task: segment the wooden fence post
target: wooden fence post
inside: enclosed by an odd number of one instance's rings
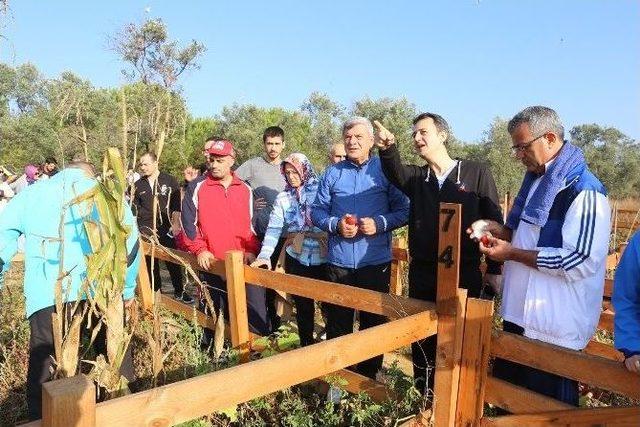
[[[79,427],[95,427],[96,411],[95,387],[92,381],[82,374],[70,378],[66,378],[48,382],[42,385],[42,427],[66,427],[70,426]]]
[[[402,296],[403,284],[404,262],[399,260],[394,257],[391,263],[391,273],[390,294],[400,296]],[[407,245],[406,238],[402,237],[394,237],[392,241],[392,247],[395,248],[406,249]]]
[[[146,263],[145,246],[141,240],[139,240],[139,251],[141,256],[137,280],[136,292],[140,298],[141,304],[144,310],[149,311],[153,309],[153,293]]]
[[[463,344],[456,416],[456,426],[479,426],[483,412],[485,389],[490,349],[493,309],[493,301],[470,298],[467,301],[466,313],[464,323]]]
[[[436,309],[438,313],[438,325],[434,393],[434,408],[435,426],[454,426],[457,402],[462,344],[462,336],[466,306],[466,290],[458,289],[459,277],[461,218],[462,208],[459,204],[440,203],[439,230],[439,247],[437,281]]]
[[[240,351],[240,357],[243,362],[248,361],[249,341],[248,315],[247,310],[246,287],[244,275],[244,256],[242,251],[228,251],[225,257],[225,265],[227,285],[227,296],[229,311],[229,321],[232,346]]]

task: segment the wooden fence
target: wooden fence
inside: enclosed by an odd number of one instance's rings
[[[43,384],[43,419],[28,426],[167,426],[197,418],[290,386],[331,374],[344,375],[348,381],[346,390],[355,392],[363,390],[384,395],[384,385],[343,369],[356,363],[410,344],[415,341],[437,333],[438,338],[436,366],[434,416],[435,426],[474,425],[545,425],[560,421],[563,425],[582,424],[622,425],[629,420],[640,419],[640,407],[579,409],[494,378],[489,373],[490,357],[500,357],[568,377],[635,398],[640,400],[640,377],[630,375],[618,361],[585,352],[576,352],[492,329],[494,302],[466,297],[466,290],[458,289],[460,233],[460,205],[441,204],[437,302],[435,304],[399,296],[397,281],[401,274],[402,263],[408,261],[407,249],[394,248],[396,284],[388,294],[243,266],[241,252],[228,252],[225,260],[217,260],[208,272],[226,276],[230,311],[229,329],[232,345],[245,354],[250,350],[253,337],[249,334],[246,307],[245,284],[249,283],[330,303],[387,316],[391,321],[382,325],[256,361],[96,404],[94,385],[82,375]],[[155,303],[193,319],[195,308],[161,295],[155,302],[146,268],[141,266],[139,278],[139,297],[144,307],[151,308]],[[159,259],[171,260],[178,256],[199,271],[193,255],[144,245],[144,250]],[[499,417],[484,417],[483,412],[485,401],[506,409],[515,415]],[[195,318],[201,326],[212,327],[212,319],[198,311]],[[411,422],[422,426],[423,418],[419,415]]]

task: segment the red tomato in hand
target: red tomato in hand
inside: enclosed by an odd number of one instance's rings
[[[355,216],[351,215],[346,215],[345,221],[346,223],[347,224],[352,226],[357,224],[357,219]]]
[[[480,239],[481,243],[486,247],[489,247],[490,243],[489,237],[487,235],[483,235]]]

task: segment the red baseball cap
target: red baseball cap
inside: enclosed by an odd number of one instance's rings
[[[212,144],[207,151],[209,154],[217,156],[230,156],[235,157],[235,152],[233,146],[231,142],[227,140],[215,140]]]

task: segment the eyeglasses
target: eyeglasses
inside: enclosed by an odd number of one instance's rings
[[[522,153],[530,147],[534,142],[543,137],[548,133],[544,133],[540,135],[525,143],[511,146],[511,151],[514,156],[518,153]]]

